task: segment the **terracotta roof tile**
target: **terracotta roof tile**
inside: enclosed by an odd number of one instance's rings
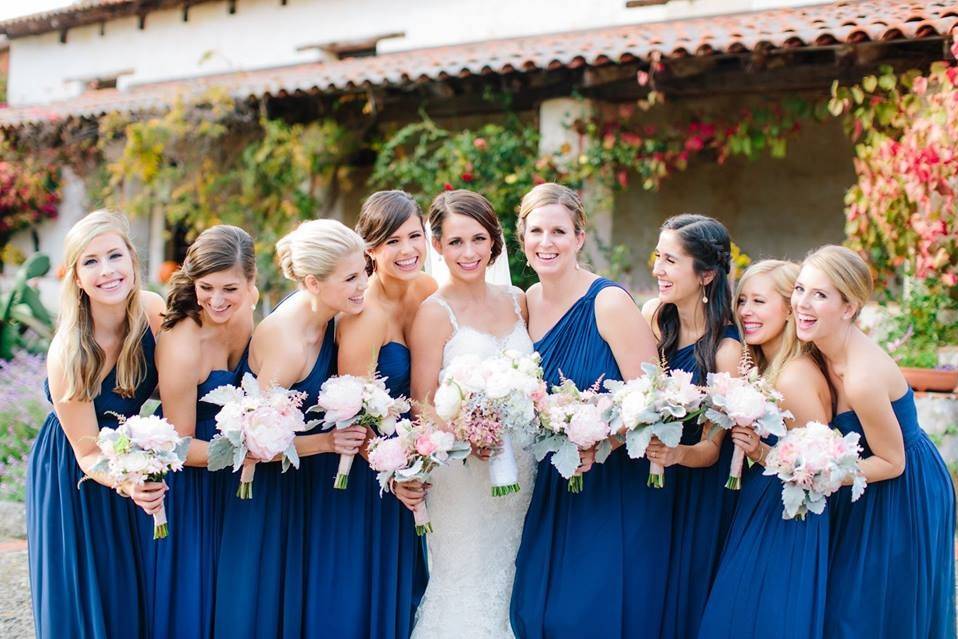
[[[213,86],[223,87],[238,99],[301,91],[340,92],[368,86],[403,85],[453,77],[604,65],[649,58],[654,54],[673,56],[739,53],[764,47],[789,48],[887,40],[947,37],[958,22],[958,3],[945,1],[871,0],[848,0],[821,5],[605,28],[585,31],[506,39],[389,53],[377,56],[239,72],[133,86],[122,91],[113,89],[86,93],[70,100],[44,105],[0,109],[0,127],[73,116],[97,115],[111,111],[140,111],[163,107],[179,96],[198,95]]]

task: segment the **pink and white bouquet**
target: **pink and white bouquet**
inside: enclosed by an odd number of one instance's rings
[[[252,485],[257,461],[270,461],[282,455],[282,472],[291,467],[299,468],[299,459],[294,442],[296,433],[308,430],[318,422],[306,422],[301,409],[306,393],[291,391],[276,385],[263,392],[252,373],[245,373],[240,386],[223,385],[206,394],[201,401],[223,406],[215,418],[218,433],[209,443],[208,470],[216,471],[232,465],[234,472],[242,468],[237,496],[241,499],[252,499]]]
[[[179,436],[172,424],[159,416],[132,416],[128,418],[112,412],[119,419],[118,428],[102,428],[98,434],[97,441],[100,457],[90,472],[103,473],[117,484],[142,484],[146,482],[160,482],[167,473],[183,470],[191,438]],[[166,538],[169,533],[164,505],[154,516],[154,540]],[[80,482],[90,478],[86,476]]]
[[[568,492],[579,493],[583,490],[583,476],[575,472],[581,464],[581,452],[597,446],[596,461],[602,464],[611,452],[611,444],[608,439],[611,433],[610,426],[606,418],[612,403],[610,395],[598,393],[598,386],[585,390],[579,390],[573,381],[564,378],[541,402],[539,419],[540,425],[531,449],[539,462],[552,452],[551,462],[563,478],[568,479]]]
[[[458,441],[452,433],[441,430],[431,423],[421,420],[414,422],[404,419],[396,423],[395,437],[378,437],[370,441],[368,459],[370,468],[377,472],[377,478],[383,491],[389,492],[391,479],[397,482],[419,481],[428,482],[433,469],[452,460],[463,460],[470,454],[470,445],[466,442]],[[425,503],[420,503],[413,512],[417,536],[432,532],[432,527]]]
[[[607,414],[613,433],[620,434],[624,432],[627,451],[630,458],[637,459],[643,457],[653,436],[670,448],[678,446],[681,440],[684,422],[700,415],[704,394],[701,388],[692,383],[692,374],[681,370],[666,371],[660,366],[644,362],[641,367],[645,375],[629,381],[606,380],[603,386],[612,393],[612,404]],[[656,488],[664,488],[664,470],[659,464],[651,463],[647,485]]]
[[[866,485],[865,477],[858,468],[859,455],[862,449],[859,444],[860,434],[852,432],[842,436],[840,432],[818,422],[809,422],[806,426],[789,430],[770,451],[765,461],[765,475],[775,475],[783,482],[782,497],[784,508],[783,519],[804,519],[807,512],[821,514],[824,510],[827,498],[841,487],[847,479],[852,478],[852,501],[856,501],[864,492]]]
[[[472,355],[463,355],[454,359],[444,371],[434,398],[437,415],[449,424],[458,439],[467,441],[476,448],[488,448],[496,451],[488,462],[493,497],[519,492],[518,471],[512,445],[512,435],[518,433],[534,434],[538,418],[536,405],[546,394],[538,353],[524,354],[508,350],[499,356],[485,359]]]
[[[709,421],[717,427],[728,430],[736,426],[751,427],[761,439],[773,435],[781,438],[788,431],[784,420],[792,418],[791,412],[783,410],[780,405],[783,398],[758,372],[757,368],[753,368],[743,377],[733,377],[727,373],[708,373],[707,380],[705,411],[699,417],[700,422]],[[741,476],[745,452],[736,444],[733,453],[726,488],[739,491],[741,484]]]
[[[323,383],[315,406],[311,407],[307,412],[324,412],[323,429],[343,429],[356,425],[373,428],[378,435],[390,435],[394,433],[397,419],[411,409],[407,399],[403,397],[394,398],[390,396],[384,382],[384,378],[376,377],[367,378],[350,375],[331,376]],[[354,455],[341,454],[334,484],[334,489],[346,489]]]

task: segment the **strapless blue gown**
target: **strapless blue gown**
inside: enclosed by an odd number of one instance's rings
[[[539,465],[531,504],[527,513],[518,554],[511,606],[511,626],[519,639],[564,638],[657,637],[665,600],[664,581],[668,566],[673,490],[647,488],[648,460],[629,460],[623,446],[585,475],[583,493],[570,494],[565,481],[546,458]],[[583,389],[602,379],[622,379],[610,347],[600,336],[593,311],[597,293],[615,283],[600,277],[535,346],[541,356],[546,380],[551,384],[559,384],[560,372]]]
[[[955,493],[948,470],[937,449],[919,425],[913,394],[910,389],[891,405],[901,427],[905,447],[906,467],[902,476],[869,485],[861,498],[855,503],[850,502],[850,487],[842,488],[830,501],[831,519],[828,588],[824,636],[837,639],[942,639],[955,637],[956,627],[954,546],[955,542]],[[836,416],[832,424],[843,433],[856,432],[861,433],[862,458],[871,455],[860,421],[854,412],[848,411]]]
[[[732,522],[698,634],[699,639],[760,639],[771,636],[782,639],[819,639],[823,636],[827,579],[829,508],[821,515],[809,514],[804,521],[782,519],[781,483],[777,477],[763,475],[764,466],[756,464],[745,470]],[[777,438],[771,436],[768,442],[773,446]]]
[[[152,520],[129,499],[92,480],[76,487],[83,475],[70,444],[55,413],[51,412],[41,428],[28,459],[26,483],[26,496],[29,572],[36,632],[39,639],[101,639],[150,637],[145,578],[143,571],[143,549],[137,530],[144,522],[152,527]],[[93,403],[99,427],[117,427],[117,419],[107,411],[129,416],[136,415],[157,385],[157,376],[154,361],[154,337],[148,329],[142,338],[148,375],[132,397],[126,398],[114,393],[115,369],[107,375]]]
[[[307,558],[311,541],[323,539],[326,529],[341,524],[328,519],[321,528],[310,520],[315,501],[313,494],[327,488],[332,491],[332,477],[321,483],[313,471],[316,465],[336,455],[313,455],[301,459],[300,468],[281,473],[281,463],[257,463],[254,478],[252,500],[242,500],[231,495],[226,501],[217,572],[213,636],[227,639],[248,638],[327,636],[304,624],[308,608],[323,604],[309,598]],[[306,392],[303,410],[315,405],[320,388],[336,368],[336,346],[334,340],[334,323],[331,319],[325,330],[324,343],[310,372],[304,379],[292,385],[291,390]],[[334,566],[316,566],[321,575],[334,575]]]
[[[153,567],[148,570],[148,589],[152,602],[152,626],[154,639],[193,637],[204,639],[212,636],[216,569],[226,504],[235,494],[238,478],[228,469],[217,472],[198,467],[186,467],[180,472],[169,474],[165,480],[170,487],[165,501],[170,533],[169,538],[150,546],[154,550]],[[246,368],[245,353],[234,370],[214,370],[197,388],[195,438],[209,442],[216,434],[215,417],[221,406],[198,401],[209,392],[225,384],[238,385],[241,371]],[[144,539],[152,539],[152,525],[143,527]]]
[[[738,492],[725,489],[733,449],[731,438],[725,436],[718,461],[708,468],[690,468],[677,465],[665,469],[665,485],[672,484],[676,493],[672,524],[672,547],[667,582],[666,610],[663,622],[662,639],[686,639],[696,636],[712,583],[717,572],[720,554],[731,523]],[[675,352],[668,362],[670,369],[692,372],[694,383],[705,384],[708,371],[700,371],[694,355],[694,343]],[[684,426],[681,444],[692,445],[701,441],[701,426],[691,421]],[[725,328],[724,337],[738,340],[737,330],[731,326]]]
[[[360,639],[370,637],[408,637],[412,627],[415,610],[425,588],[425,569],[411,513],[391,493],[380,498],[377,477],[360,454],[354,458],[346,491],[332,488],[339,464],[339,454],[315,455],[308,471],[312,481],[307,513],[309,534],[305,584],[306,602],[303,631],[310,636]],[[408,395],[410,366],[408,349],[397,343],[389,343],[379,351],[378,372],[388,377],[387,386],[392,394]]]

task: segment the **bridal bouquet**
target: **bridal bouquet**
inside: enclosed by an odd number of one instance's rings
[[[609,411],[612,401],[608,394],[598,393],[598,386],[585,390],[579,390],[573,381],[564,378],[541,402],[540,413],[540,425],[531,448],[538,462],[544,459],[547,454],[552,453],[551,463],[568,483],[568,492],[579,493],[583,490],[583,476],[575,472],[581,462],[581,452],[597,445],[596,462],[603,463],[611,451],[611,445],[608,439],[611,433],[610,425],[605,418]]]
[[[612,393],[612,404],[607,415],[614,433],[624,432],[628,456],[634,459],[643,457],[653,435],[669,447],[674,448],[680,443],[684,421],[698,416],[702,410],[701,406],[704,396],[702,389],[692,383],[692,374],[679,370],[667,371],[659,365],[643,363],[641,368],[646,375],[629,381],[605,380],[604,387]],[[647,485],[656,488],[664,488],[664,470],[659,464],[651,463]]]
[[[232,465],[234,472],[242,468],[237,496],[241,499],[252,499],[252,485],[257,461],[269,461],[281,455],[283,473],[291,466],[299,468],[299,460],[294,441],[296,433],[306,431],[318,422],[306,423],[300,408],[305,399],[306,393],[293,391],[274,385],[264,392],[252,373],[245,373],[240,386],[223,385],[206,394],[201,401],[223,406],[215,418],[218,433],[209,443],[208,470],[216,471]]]
[[[821,514],[826,506],[826,499],[840,488],[847,478],[853,478],[852,489],[852,501],[856,501],[864,492],[867,482],[858,467],[860,448],[858,433],[849,433],[843,436],[840,432],[818,422],[810,422],[804,427],[790,429],[770,451],[765,461],[765,475],[776,475],[783,481],[782,498],[784,508],[783,519],[804,519],[807,512]]]
[[[467,442],[457,441],[454,434],[440,430],[434,425],[425,421],[410,422],[407,418],[396,423],[395,437],[378,437],[370,441],[368,459],[370,468],[377,472],[377,478],[381,487],[381,492],[390,490],[390,481],[404,482],[411,481],[428,482],[433,469],[452,460],[466,459],[471,449]],[[433,531],[425,503],[420,503],[413,511],[417,535],[422,535]]]
[[[496,357],[483,359],[473,355],[458,356],[446,367],[433,401],[438,415],[450,425],[457,438],[467,441],[476,448],[487,448],[496,450],[488,463],[493,496],[500,496],[519,491],[518,471],[512,446],[511,433],[525,432],[534,433],[537,420],[536,403],[544,398],[546,389],[537,353],[523,354],[513,351],[507,351]]]
[[[147,482],[160,482],[166,473],[183,470],[191,437],[181,437],[167,420],[156,416],[133,416],[128,418],[112,412],[120,422],[117,428],[101,428],[96,441],[101,455],[91,471],[105,474],[118,485],[127,483],[140,484]],[[166,538],[169,533],[164,505],[154,516],[154,540]],[[80,482],[90,478],[86,476]]]
[[[778,392],[760,376],[756,368],[751,368],[744,377],[733,377],[726,373],[709,373],[707,377],[705,412],[700,415],[700,422],[707,420],[717,427],[728,430],[735,426],[751,427],[761,439],[772,435],[783,437],[787,431],[785,419],[792,418],[791,412],[781,410],[782,395]],[[733,490],[740,490],[744,451],[736,445],[733,452],[726,488]]]
[[[349,375],[332,376],[323,383],[315,406],[311,407],[307,412],[324,412],[323,425],[324,430],[333,428],[342,429],[357,425],[373,428],[380,435],[390,435],[395,432],[396,420],[410,409],[410,404],[404,397],[392,398],[385,387],[384,378],[376,377],[366,378]],[[334,480],[334,489],[346,489],[354,455],[341,454],[337,474]]]

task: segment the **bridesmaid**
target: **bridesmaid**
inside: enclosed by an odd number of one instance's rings
[[[89,471],[98,459],[96,440],[100,428],[118,426],[113,412],[128,416],[136,415],[158,382],[153,360],[154,332],[160,326],[163,302],[158,295],[140,290],[140,264],[129,238],[128,222],[122,216],[103,210],[88,214],[71,228],[64,241],[66,275],[63,279],[59,323],[47,357],[47,393],[54,408],[40,430],[28,460],[26,494],[29,571],[36,632],[39,639],[137,637],[150,637],[145,587],[137,530],[140,520],[149,520],[134,506],[134,502],[149,514],[159,511],[166,491],[165,484],[115,485],[110,478]],[[76,487],[83,475],[95,480]]]
[[[374,369],[383,377],[392,396],[410,396],[410,356],[406,338],[420,303],[437,289],[435,281],[421,270],[426,258],[425,230],[419,204],[407,193],[398,190],[373,193],[363,204],[356,229],[366,242],[366,271],[370,276],[363,312],[344,316],[338,326],[338,373],[365,376]],[[343,548],[343,554],[351,559],[354,571],[367,562],[368,590],[353,594],[368,599],[368,619],[365,626],[354,631],[365,636],[404,638],[410,635],[417,606],[425,588],[426,566],[411,514],[392,493],[380,495],[380,487],[364,458],[357,457],[354,462],[346,495],[336,495],[338,502],[350,498],[355,505],[355,513],[345,513],[341,525],[344,545],[354,538],[355,548]],[[422,492],[421,487],[407,489],[404,483],[394,488],[414,496]]]
[[[748,639],[768,636],[771,627],[781,639],[819,639],[823,636],[828,552],[828,511],[797,522],[782,519],[781,484],[775,477],[763,475],[763,462],[776,438],[763,443],[750,428],[733,427],[732,439],[756,465],[746,469],[729,533],[698,635],[700,639]],[[761,373],[784,396],[783,407],[795,416],[788,426],[802,426],[810,421],[828,423],[832,415],[832,394],[821,364],[797,338],[789,300],[800,268],[793,262],[766,259],[750,267],[739,282],[736,297],[736,314],[745,344]]]
[[[606,637],[657,637],[665,598],[660,580],[666,574],[670,539],[671,490],[648,490],[645,485],[649,467],[647,460],[630,460],[624,450],[615,450],[604,464],[592,467],[593,455],[587,455],[579,472],[589,472],[582,494],[569,494],[566,483],[547,459],[540,463],[516,561],[516,575],[511,606],[511,626],[519,638]],[[577,194],[564,186],[548,183],[533,188],[522,200],[517,229],[526,257],[541,280],[527,291],[530,334],[541,357],[547,382],[558,384],[562,374],[584,389],[602,379],[630,379],[642,375],[641,363],[656,361],[654,337],[629,294],[619,285],[578,266],[578,254],[586,240],[583,206]]]
[[[707,372],[726,372],[736,374],[740,351],[731,311],[731,293],[728,280],[731,253],[729,233],[718,220],[701,215],[683,214],[668,219],[661,229],[652,272],[658,282],[659,295],[644,306],[643,313],[649,318],[658,341],[658,349],[670,368],[692,372],[695,383],[705,383]],[[696,635],[732,515],[735,493],[724,488],[732,452],[731,442],[724,442],[724,430],[709,436],[709,431],[691,421],[685,425],[681,445],[670,449],[655,438],[646,451],[649,459],[668,469],[665,474],[666,485],[672,484],[676,495],[672,523],[672,547],[667,579],[666,610],[663,620],[662,637],[682,639]]]
[[[914,396],[895,362],[854,324],[873,287],[869,268],[857,254],[846,248],[832,245],[817,249],[804,260],[792,297],[799,339],[812,344],[822,354],[837,395],[838,412],[832,424],[844,433],[860,432],[863,450],[860,468],[869,484],[863,496],[853,504],[846,487],[831,501],[828,599],[825,614],[825,636],[837,638],[915,639],[955,637],[955,494],[948,470],[936,448],[918,424]]]
[[[172,276],[167,299],[167,310],[157,344],[156,357],[163,413],[181,435],[193,437],[183,472],[172,474],[166,507],[172,533],[166,542],[151,545],[155,551],[156,573],[148,587],[153,599],[153,638],[194,636],[206,638],[212,635],[215,573],[225,505],[236,489],[236,478],[228,471],[211,473],[206,470],[209,440],[216,434],[215,417],[219,407],[200,401],[206,393],[224,384],[237,384],[253,324],[252,307],[257,299],[254,245],[250,235],[236,226],[218,225],[202,232],[189,249],[181,269]],[[152,535],[151,525],[143,528]]]
[[[335,498],[351,504],[359,498],[360,492],[334,491],[332,486],[339,454],[357,454],[367,434],[362,427],[299,435],[296,444],[301,459],[300,468],[282,474],[279,462],[256,465],[252,500],[227,500],[216,583],[214,637],[240,637],[365,636],[368,590],[362,591],[367,577],[355,569],[366,535],[350,543],[348,556],[338,544],[353,523],[334,518],[331,503]],[[335,318],[339,314],[356,314],[362,310],[367,279],[362,237],[335,220],[306,221],[276,244],[277,254],[284,275],[299,287],[255,328],[249,350],[248,369],[259,378],[262,388],[275,384],[306,393],[303,411],[314,405],[323,382],[336,371]],[[328,553],[327,561],[318,564],[312,554]]]

